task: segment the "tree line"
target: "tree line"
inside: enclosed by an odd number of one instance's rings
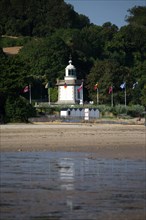
[[[1,35],[14,35],[19,38],[14,39],[6,37],[1,37],[0,63],[1,67],[0,95],[1,99],[2,115],[6,115],[6,109],[10,107],[15,100],[21,97],[28,99],[27,94],[21,94],[22,88],[28,84],[32,84],[32,98],[35,100],[45,100],[47,96],[45,85],[49,80],[52,91],[52,101],[56,101],[57,94],[56,83],[57,78],[63,79],[65,73],[64,69],[68,65],[69,55],[71,54],[73,63],[77,70],[77,75],[78,79],[84,79],[84,101],[88,101],[93,100],[96,104],[96,93],[93,86],[98,82],[100,99],[100,104],[110,104],[110,97],[108,94],[109,87],[113,85],[114,91],[114,104],[123,104],[124,94],[120,87],[123,82],[126,82],[127,88],[127,105],[137,104],[146,106],[146,21],[146,7],[138,6],[128,10],[129,15],[126,18],[127,24],[119,29],[115,24],[107,22],[100,26],[90,23],[88,17],[76,13],[71,5],[66,3],[62,0],[49,1],[33,0],[28,1],[8,0],[0,0],[1,5],[0,10],[0,25]],[[3,53],[2,46],[12,46],[16,45],[23,46],[18,55],[14,56],[8,56]],[[137,86],[133,89],[133,84],[138,82]]]

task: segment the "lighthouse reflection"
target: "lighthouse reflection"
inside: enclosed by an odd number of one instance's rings
[[[61,183],[60,187],[61,189],[62,190],[69,191],[73,191],[74,189],[74,184],[75,172],[75,168],[74,161],[70,158],[63,158],[60,160],[59,167],[60,167],[59,172]],[[72,195],[67,194],[66,200],[66,204],[70,209],[71,211],[73,208],[73,206]]]
[[[76,220],[83,219],[90,220],[117,219],[124,220],[122,219],[134,220],[145,219],[145,199],[144,195],[145,189],[145,161],[143,160],[117,159],[97,158],[88,153],[54,152],[16,152],[18,153],[9,152],[7,153],[2,153],[1,160],[1,219],[7,220],[14,216],[15,216],[14,220],[40,220],[50,219],[63,220]]]

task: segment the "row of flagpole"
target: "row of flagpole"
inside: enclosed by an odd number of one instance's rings
[[[126,82],[123,83],[119,86],[121,87],[119,88],[124,89],[124,94],[125,108],[127,105],[127,100],[126,87]],[[111,107],[113,107],[114,99],[114,88],[112,85],[109,89],[109,94],[111,94]]]
[[[22,91],[20,92],[25,93],[29,92],[29,103],[31,104],[32,103],[31,90],[31,84],[30,84],[26,86],[22,89]],[[47,87],[48,91],[48,100],[50,106],[50,86],[49,81],[45,86],[46,89]]]
[[[30,92],[29,93],[29,101],[30,105],[32,103],[31,92],[31,84],[30,84],[26,86],[25,86],[22,91],[22,93]],[[126,82],[123,82],[120,86],[121,89],[124,89],[124,94],[125,104],[125,108],[127,105],[127,99],[126,86]],[[111,94],[111,105],[113,108],[114,100],[114,86],[110,86],[109,89],[109,94]],[[94,87],[94,91],[95,89],[97,93],[97,106],[99,103],[99,88],[98,90],[99,85],[97,82]],[[45,86],[45,88],[49,89],[48,90],[48,101],[50,106],[50,83],[48,82]],[[82,96],[81,101],[82,99],[82,105],[83,103],[83,97],[84,99],[83,90],[83,79],[82,82],[78,89],[77,90],[79,93],[82,89]],[[138,82],[137,82],[133,84],[133,90],[138,84]],[[67,87],[66,82],[64,85],[65,89]]]
[[[123,91],[124,88],[124,96],[125,108],[127,105],[127,95],[126,86],[126,82],[123,82],[120,86],[120,87]],[[114,100],[114,86],[110,86],[109,89],[109,94],[111,94],[111,105],[113,108]],[[99,103],[99,91],[98,86],[99,86],[97,82],[94,87],[94,91],[95,89],[97,93],[97,106]],[[136,82],[135,84],[134,82],[132,89],[134,89],[138,84],[138,82]]]
[[[114,89],[112,85],[109,89],[109,94],[111,94],[111,107],[113,107],[114,103]],[[123,88],[122,87],[123,83],[120,87],[122,89],[124,89],[124,96],[125,104],[125,108],[127,105],[127,100],[126,95],[127,97],[126,90],[126,82]]]

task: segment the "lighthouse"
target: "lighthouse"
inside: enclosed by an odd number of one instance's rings
[[[69,66],[68,64],[65,69],[65,73],[64,80],[57,80],[58,92],[58,99],[57,104],[76,104],[83,103],[83,80],[78,80],[77,77],[76,69],[73,64],[72,66],[72,61],[70,58],[69,62]]]

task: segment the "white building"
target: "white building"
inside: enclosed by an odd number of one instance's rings
[[[57,104],[74,104],[78,103],[82,104],[83,102],[83,81],[81,80],[77,80],[76,72],[76,68],[72,65],[72,61],[70,60],[69,59],[69,64],[65,69],[65,75],[64,80],[57,80],[58,92],[58,100]]]

